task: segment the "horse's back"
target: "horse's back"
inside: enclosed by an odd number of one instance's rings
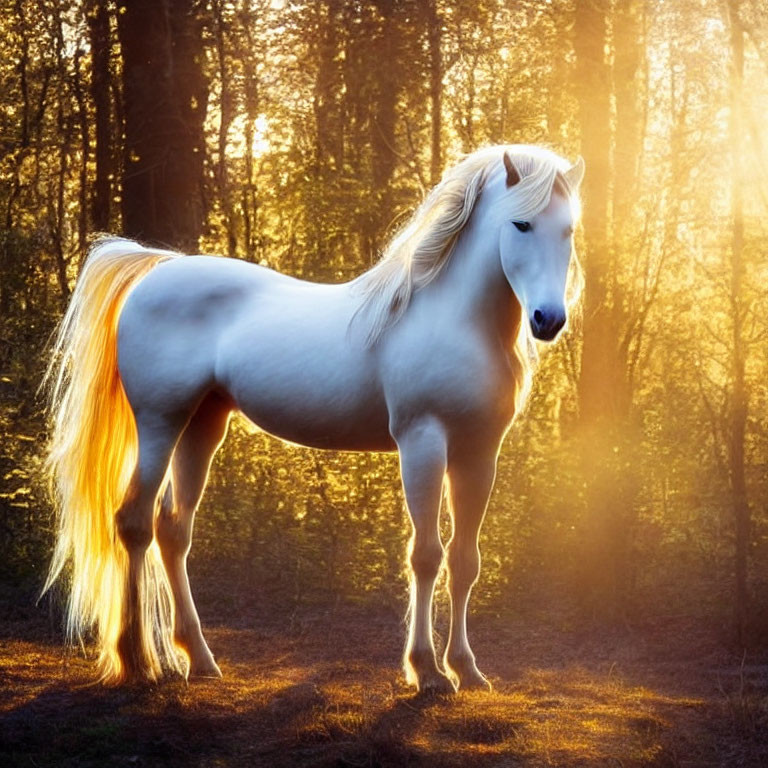
[[[161,263],[139,282],[129,295],[121,311],[118,329],[118,363],[124,386],[133,406],[166,408],[172,401],[181,411],[213,385],[217,345],[231,317],[255,295],[264,281],[263,269],[231,259],[203,256],[186,256]]]
[[[246,415],[265,430],[282,438],[306,445],[346,450],[391,450],[394,446],[388,428],[389,419],[379,377],[375,352],[366,346],[363,335],[353,321],[357,303],[348,284],[322,285],[293,281],[271,285],[269,291],[259,293],[255,304],[232,324],[220,343],[215,378],[232,396]]]
[[[385,404],[369,350],[349,326],[357,306],[347,284],[324,285],[305,282],[250,263],[218,257],[190,256],[165,262],[152,271],[131,293],[121,316],[119,349],[121,372],[130,400],[162,408],[187,408],[211,388],[229,393],[237,407],[258,425],[280,437],[304,444],[345,449],[388,449],[392,447]]]
[[[219,315],[230,315],[238,303],[251,301],[262,291],[269,291],[273,285],[300,283],[300,281],[261,266],[231,258],[200,255],[172,259],[160,264],[145,277],[132,292],[123,311],[121,323],[132,309],[159,319],[166,317],[187,320],[196,324],[209,322]]]

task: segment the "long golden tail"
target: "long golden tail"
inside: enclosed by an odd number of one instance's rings
[[[116,648],[120,626],[122,600],[127,568],[127,554],[116,534],[114,516],[124,497],[137,459],[137,433],[135,420],[120,379],[117,364],[117,324],[123,304],[131,288],[156,265],[177,255],[171,252],[147,250],[133,241],[104,237],[93,244],[59,329],[45,380],[50,389],[49,410],[52,429],[48,459],[48,470],[57,505],[58,516],[55,549],[43,592],[47,591],[71,560],[70,586],[66,618],[69,639],[80,638],[92,628],[98,641],[100,675],[104,681],[119,681],[123,674]],[[154,544],[156,567],[149,561],[147,571],[157,591],[157,581],[166,578]]]

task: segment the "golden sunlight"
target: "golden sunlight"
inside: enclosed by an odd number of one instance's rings
[[[269,152],[272,146],[269,138],[270,126],[269,120],[265,114],[261,113],[254,119],[242,114],[235,117],[230,126],[228,138],[227,156],[233,158],[243,158],[247,152],[249,138],[250,136],[250,147],[252,155],[257,158]]]
[[[768,766],[768,13],[766,0],[143,0],[12,0],[0,20],[0,765],[32,765],[497,768]],[[584,160],[568,173],[576,234],[555,171]],[[50,397],[36,395],[47,369]]]

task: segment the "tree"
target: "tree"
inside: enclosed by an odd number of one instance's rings
[[[112,207],[113,181],[115,170],[113,148],[113,118],[111,106],[111,98],[114,91],[111,67],[112,36],[110,29],[110,14],[106,0],[88,0],[86,12],[91,53],[91,93],[94,113],[95,175],[92,202],[92,225],[95,230],[104,232],[109,231],[112,219]]]
[[[190,251],[196,250],[204,221],[203,171],[204,148],[203,127],[207,103],[207,84],[203,72],[203,22],[201,5],[195,0],[121,0],[118,4],[118,28],[122,57],[122,88],[124,119],[122,198],[123,232],[129,236]]]
[[[736,639],[741,644],[745,643],[749,613],[748,572],[748,559],[751,529],[751,513],[747,493],[745,473],[745,438],[749,399],[745,381],[746,347],[744,332],[747,305],[744,299],[744,279],[746,266],[744,260],[744,161],[743,94],[744,52],[744,32],[738,17],[738,3],[727,5],[727,19],[730,36],[730,118],[729,127],[731,154],[731,205],[730,280],[729,305],[732,334],[729,438],[727,444],[731,499],[735,533],[734,552],[734,626]]]

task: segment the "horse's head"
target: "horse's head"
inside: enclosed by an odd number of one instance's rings
[[[580,157],[574,165],[555,171],[551,168],[548,175],[540,168],[533,170],[521,167],[523,163],[516,161],[505,151],[503,158],[506,175],[507,199],[510,204],[503,206],[506,213],[501,222],[499,247],[502,269],[528,320],[534,337],[543,341],[553,341],[567,321],[567,282],[573,247],[572,238],[577,206],[576,194],[584,172],[584,162]]]

